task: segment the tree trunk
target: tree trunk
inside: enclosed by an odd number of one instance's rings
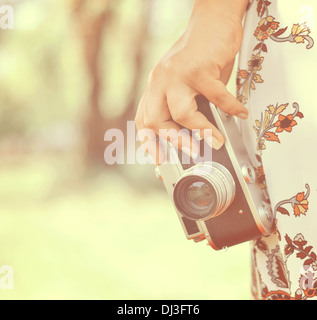
[[[134,120],[134,117],[139,96],[143,65],[148,41],[148,29],[150,18],[150,14],[153,0],[142,0],[138,3],[142,6],[136,28],[134,32],[131,36],[131,51],[128,53],[133,65],[133,75],[129,93],[126,100],[126,107],[124,112],[117,118],[106,119],[102,116],[100,102],[99,103],[101,80],[105,89],[104,83],[110,79],[101,78],[100,72],[99,61],[102,45],[109,46],[112,44],[107,42],[107,33],[104,33],[110,28],[114,11],[114,3],[118,4],[118,0],[99,0],[104,2],[103,10],[94,15],[90,15],[86,12],[89,5],[89,0],[73,0],[73,8],[75,15],[79,33],[81,39],[85,62],[91,83],[91,88],[87,105],[87,112],[84,127],[84,134],[86,141],[85,161],[88,166],[104,165],[104,151],[108,144],[104,140],[104,134],[107,129],[114,128],[120,129],[126,135],[126,125],[128,120]],[[90,6],[96,2],[90,0]],[[101,42],[106,40],[106,44]]]
[[[88,6],[96,4],[96,1],[92,1],[89,5],[89,0],[75,0],[73,4],[79,35],[82,41],[82,46],[84,59],[89,77],[91,87],[86,109],[87,110],[84,121],[84,136],[86,140],[86,145],[84,159],[87,166],[103,164],[104,160],[103,158],[104,142],[103,140],[105,128],[105,120],[100,109],[99,96],[100,98],[101,78],[99,64],[99,60],[102,43],[104,39],[104,32],[110,24],[113,11],[110,1],[103,0],[104,4],[103,9],[98,13],[93,15],[89,14]]]

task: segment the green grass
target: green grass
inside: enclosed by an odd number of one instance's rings
[[[166,193],[158,191],[140,191],[127,185],[125,181],[120,175],[106,171],[93,178],[83,180],[68,160],[45,157],[34,157],[19,163],[7,165],[2,164],[0,171],[1,230],[0,237],[1,244],[0,265],[11,265],[14,270],[14,290],[0,290],[0,299],[249,299],[249,244],[244,244],[219,252],[214,251],[204,243],[195,243],[186,239],[178,220]]]

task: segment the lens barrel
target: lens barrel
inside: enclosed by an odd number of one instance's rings
[[[183,176],[179,179],[174,188],[173,197],[174,203],[180,214],[191,220],[206,220],[219,215],[228,208],[234,199],[235,195],[235,183],[233,178],[229,171],[223,166],[215,162],[205,162],[196,165],[186,170]]]

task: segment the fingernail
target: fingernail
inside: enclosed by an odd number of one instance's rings
[[[198,154],[193,151],[188,147],[184,146],[183,148],[182,146],[182,151],[191,157],[191,158],[196,159],[198,156]]]
[[[242,119],[245,120],[249,119],[248,118],[248,115],[244,113],[241,113],[236,116]]]
[[[202,138],[198,132],[193,132],[195,138],[199,141],[203,140],[202,139]]]
[[[206,137],[205,139],[209,146],[214,149],[219,150],[223,145],[223,143],[216,138],[214,137]]]
[[[147,156],[148,161],[149,159],[150,164],[156,165],[155,164],[155,163],[154,159],[152,155],[145,151],[144,154],[146,158]]]

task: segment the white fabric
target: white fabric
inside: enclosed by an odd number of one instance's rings
[[[317,0],[298,1],[280,0],[255,0],[250,3],[245,20],[245,31],[243,43],[240,53],[237,81],[237,95],[250,111],[249,119],[240,123],[243,136],[254,165],[258,168],[257,173],[259,180],[267,190],[273,207],[276,213],[276,231],[270,236],[252,242],[253,283],[252,290],[255,299],[317,299],[317,149],[317,44],[316,27],[314,23],[314,13],[317,13]],[[266,181],[262,171],[263,164]]]

